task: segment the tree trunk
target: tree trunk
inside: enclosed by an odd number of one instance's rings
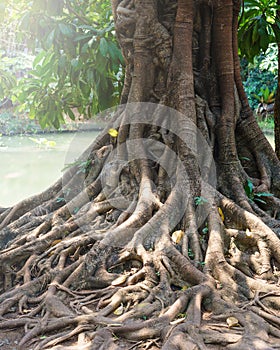
[[[278,84],[275,98],[274,111],[274,124],[275,124],[274,128],[275,148],[275,152],[279,160],[280,158],[280,42],[277,43],[278,49]],[[279,22],[280,16],[280,11],[278,8],[277,13],[277,19]],[[280,9],[280,0],[277,0],[277,4]]]
[[[249,107],[241,81],[236,38],[240,0],[223,0],[204,1],[180,0],[112,0],[117,35],[126,63],[126,74],[121,106],[110,113],[113,117],[112,122],[92,145],[56,184],[41,194],[25,200],[0,214],[1,230],[1,278],[0,315],[5,316],[0,323],[0,329],[24,327],[26,332],[19,345],[25,348],[34,340],[38,349],[122,349],[142,348],[183,349],[270,349],[279,342],[280,308],[278,281],[280,264],[280,163],[259,127]]]

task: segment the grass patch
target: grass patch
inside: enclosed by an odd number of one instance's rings
[[[258,120],[258,123],[261,129],[265,131],[269,131],[273,132],[274,130],[274,118],[272,117],[267,117],[269,118],[265,118],[262,120]]]

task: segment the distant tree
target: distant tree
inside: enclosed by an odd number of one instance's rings
[[[280,158],[280,37],[277,38],[278,54],[278,83],[276,95],[275,99],[274,114],[274,119],[275,125],[274,129],[275,139],[275,150],[279,160]],[[277,20],[277,25],[279,28],[280,24],[280,1],[278,0],[277,1],[277,7],[278,5],[276,18]]]
[[[270,43],[276,43],[278,46],[278,65],[280,68],[280,50],[279,52],[280,44],[280,2],[277,0],[248,0],[243,2],[243,9],[240,21],[239,34],[239,47],[242,55],[245,55],[249,61],[251,61],[262,52],[266,52]],[[275,98],[274,118],[275,122],[275,149],[278,157],[280,160],[280,77],[278,68],[278,86]]]
[[[37,0],[30,2],[9,0],[5,13],[12,13],[11,19],[18,25],[18,40],[24,41],[37,54],[28,77],[21,80],[17,89],[17,98],[21,103],[23,109],[27,109],[31,118],[37,117],[42,127],[51,125],[57,128],[63,123],[65,114],[74,119],[73,107],[77,108],[80,114],[90,117],[100,111],[117,104],[119,100],[122,87],[122,71],[123,59],[114,34],[113,18],[109,1],[67,1]],[[20,13],[15,9],[20,2]]]

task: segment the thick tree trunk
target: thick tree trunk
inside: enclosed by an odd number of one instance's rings
[[[280,166],[279,161],[257,124],[249,107],[240,78],[236,33],[240,1],[112,0],[117,35],[126,63],[126,74],[121,106],[113,113],[113,121],[59,182],[42,194],[26,200],[0,214],[1,276],[0,314],[7,318],[0,321],[0,328],[25,327],[26,332],[19,346],[25,347],[35,339],[37,349],[92,349],[148,348],[159,349],[207,349],[210,343],[212,349],[271,349],[279,343],[280,333],[278,272],[280,267]],[[78,164],[88,164],[82,172]],[[75,338],[77,345],[68,345]],[[64,343],[62,348],[55,345]]]
[[[280,158],[280,42],[277,43],[278,49],[278,84],[275,98],[274,111],[274,121],[275,125],[274,128],[275,148],[275,152],[279,160]],[[280,16],[280,10],[278,10],[277,13],[277,19],[279,22]],[[277,0],[277,4],[280,9],[280,0]]]

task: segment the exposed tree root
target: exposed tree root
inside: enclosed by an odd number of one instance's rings
[[[126,62],[126,80],[121,102],[127,103],[114,112],[112,123],[51,188],[6,210],[0,210],[0,329],[24,328],[25,334],[20,343],[20,349],[108,350],[125,349],[214,349],[276,349],[280,341],[280,164],[248,109],[239,79],[233,34],[239,9],[237,1],[201,1],[194,7],[192,1],[152,1],[112,0],[117,33]],[[174,107],[179,113],[164,105]],[[266,201],[258,201],[261,195]]]
[[[165,171],[173,175],[163,177],[160,184],[157,180],[162,169],[152,160],[154,171],[150,171],[146,162],[135,168],[134,159],[116,173],[110,154],[114,146],[114,139],[112,145],[99,143],[100,151],[90,153],[89,157],[99,157],[102,165],[95,173],[89,168],[84,176],[85,187],[60,206],[54,205],[57,196],[65,194],[69,185],[68,181],[39,207],[31,208],[24,216],[9,215],[2,218],[5,227],[1,232],[4,241],[0,257],[1,264],[0,329],[25,328],[25,334],[20,344],[20,348],[47,349],[119,349],[124,339],[128,348],[194,349],[206,349],[209,344],[221,344],[228,349],[272,349],[280,336],[280,289],[279,284],[280,244],[279,237],[254,212],[254,208],[247,200],[248,212],[208,185],[208,195],[214,199],[196,205],[183,195],[185,187],[189,188],[179,161],[174,173],[165,165]],[[82,178],[72,169],[71,183]],[[163,185],[170,190],[167,194],[156,190]],[[203,210],[208,213],[198,225]],[[174,186],[167,185],[174,177]],[[148,148],[142,148],[141,153],[146,154]],[[111,180],[102,183],[105,177]]]

